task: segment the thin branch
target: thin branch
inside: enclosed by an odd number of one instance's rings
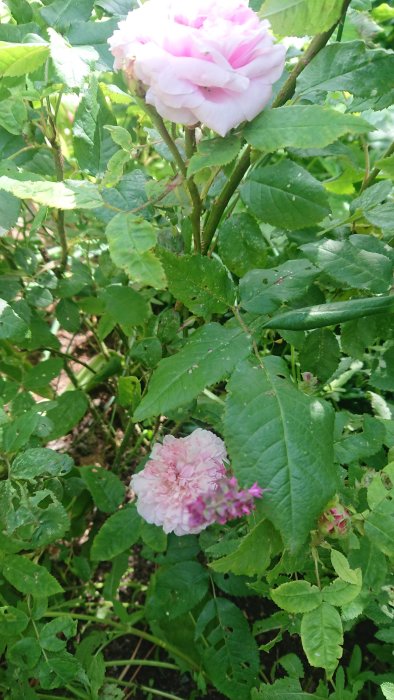
[[[58,138],[56,122],[56,114],[53,114],[49,98],[46,98],[48,117],[50,132],[46,134],[48,140],[52,149],[55,167],[57,181],[61,183],[64,179],[64,162],[60,144]],[[56,218],[57,230],[62,253],[58,270],[59,275],[63,275],[67,266],[68,254],[68,247],[65,226],[65,216],[63,210],[58,208]]]

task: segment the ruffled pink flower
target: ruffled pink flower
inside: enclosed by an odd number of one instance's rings
[[[198,429],[185,438],[165,437],[163,443],[154,445],[150,458],[142,471],[132,477],[131,487],[137,496],[137,510],[146,521],[162,527],[166,533],[173,532],[178,535],[197,534],[214,522],[223,523],[230,519],[249,514],[253,508],[253,499],[261,496],[262,491],[256,484],[247,491],[239,491],[235,478],[227,476],[225,464],[227,457],[224,442],[210,431]]]
[[[272,94],[272,86],[282,74],[284,67],[285,48],[281,45],[274,45],[267,21],[260,21],[257,14],[249,8],[247,0],[148,0],[141,7],[131,12],[109,40],[110,48],[115,58],[115,68],[124,69],[129,76],[147,85],[146,101],[155,107],[163,118],[189,126],[201,122],[223,136],[232,128],[244,121],[251,121],[268,103]]]

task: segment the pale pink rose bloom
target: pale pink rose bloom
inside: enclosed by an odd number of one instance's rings
[[[162,444],[156,444],[147,463],[142,471],[132,477],[131,487],[138,497],[137,510],[146,521],[162,527],[166,533],[173,532],[178,535],[198,533],[210,523],[200,524],[193,526],[190,518],[189,507],[200,495],[205,497],[215,492],[217,483],[226,473],[224,462],[227,458],[224,442],[211,432],[203,429],[198,429],[185,438],[165,437]]]
[[[129,13],[109,40],[110,48],[115,58],[115,68],[125,69],[129,76],[147,85],[146,101],[155,107],[164,119],[190,126],[201,122],[222,136],[245,120],[250,122],[268,103],[272,95],[272,87],[284,70],[285,46],[274,45],[267,21],[260,21],[257,14],[249,8],[247,0],[148,0],[141,7]]]

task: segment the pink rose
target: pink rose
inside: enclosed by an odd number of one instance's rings
[[[146,521],[162,527],[166,533],[173,532],[178,535],[197,534],[214,522],[224,523],[231,519],[248,515],[254,507],[254,499],[262,496],[262,490],[256,484],[247,491],[239,491],[236,478],[227,476],[224,463],[227,459],[226,450],[223,441],[211,432],[203,429],[198,429],[185,438],[165,437],[162,445],[157,443],[153,448],[150,458],[142,471],[132,477],[131,486],[137,496],[137,510]]]
[[[274,45],[267,21],[260,21],[256,13],[249,8],[247,0],[148,0],[141,7],[129,13],[109,40],[110,48],[115,58],[115,68],[122,68],[132,77],[147,85],[146,101],[155,107],[163,118],[189,126],[201,122],[222,136],[245,120],[250,121],[268,104],[272,94],[272,86],[282,74],[284,67],[285,48],[281,45]]]

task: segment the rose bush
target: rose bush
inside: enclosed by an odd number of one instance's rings
[[[115,59],[115,68],[123,68],[129,76],[147,85],[146,101],[155,107],[163,118],[189,126],[201,122],[223,137],[232,128],[244,121],[251,121],[270,101],[274,84],[284,70],[285,47],[274,43],[267,21],[260,21],[256,13],[249,8],[246,0],[149,0],[139,8],[129,13],[109,41]]]

